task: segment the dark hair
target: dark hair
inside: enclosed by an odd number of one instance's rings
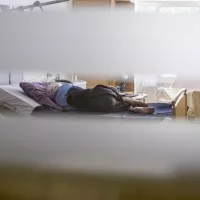
[[[61,80],[56,80],[56,82],[71,83],[72,83],[72,82],[68,80],[60,79]]]

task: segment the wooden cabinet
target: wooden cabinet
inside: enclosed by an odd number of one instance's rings
[[[188,177],[182,178],[176,177],[172,178],[168,177],[162,179],[156,178],[134,178],[134,176],[113,176],[108,175],[107,177],[99,176],[98,174],[92,173],[92,175],[82,175],[78,173],[75,175],[69,173],[54,173],[52,169],[48,172],[40,170],[29,170],[25,168],[17,169],[19,168],[8,168],[4,169],[0,169],[0,199],[5,200],[78,200],[164,200],[200,200],[199,185],[199,180],[198,176],[194,179]]]
[[[91,7],[96,6],[94,7],[104,6],[108,6],[109,8],[111,1],[109,0],[73,0],[73,6],[76,7]]]
[[[123,8],[134,9],[134,3],[133,3],[129,0],[115,0],[115,7],[118,8]]]
[[[128,0],[73,0],[73,7],[102,7],[100,6],[108,7],[117,7],[117,8],[121,7],[134,8],[134,4]]]

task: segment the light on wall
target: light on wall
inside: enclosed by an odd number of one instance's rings
[[[122,80],[125,81],[128,79],[128,75],[124,74],[122,76]]]

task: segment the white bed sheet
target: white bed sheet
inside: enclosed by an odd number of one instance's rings
[[[10,109],[18,114],[31,114],[31,113],[35,107],[40,106],[37,102],[27,96],[24,92],[20,87],[21,86],[17,85],[13,84],[14,85],[0,85],[0,105],[2,105]]]

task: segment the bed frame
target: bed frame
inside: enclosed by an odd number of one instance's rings
[[[172,102],[172,114],[173,118],[187,118],[188,107],[187,104],[187,89],[184,88],[180,90]]]

